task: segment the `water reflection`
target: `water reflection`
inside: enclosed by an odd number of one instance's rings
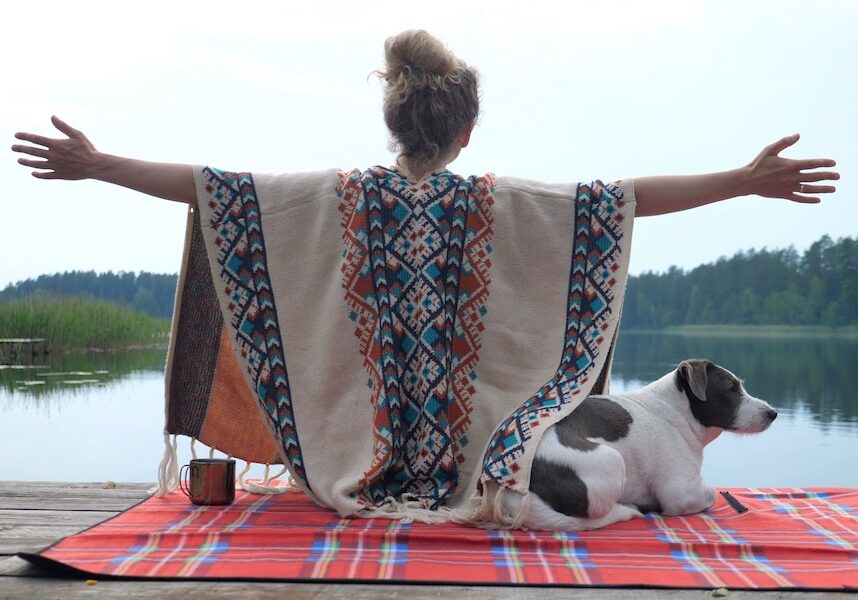
[[[622,332],[615,354],[614,373],[618,378],[642,383],[652,381],[675,367],[681,360],[694,357],[707,358],[727,368],[743,379],[749,392],[766,400],[780,410],[808,412],[823,428],[831,424],[858,423],[858,340],[826,337],[812,337],[754,338],[715,336],[699,334],[667,334]]]
[[[0,396],[10,400],[38,404],[46,402],[54,403],[64,397],[89,394],[92,387],[103,387],[120,382],[135,373],[152,371],[163,372],[166,354],[166,347],[144,347],[114,351],[92,351],[50,355],[40,364],[22,364],[0,365],[0,392],[6,392]]]
[[[858,341],[828,338],[748,339],[695,336],[623,333],[619,340],[613,374],[613,391],[636,388],[665,374],[684,358],[707,357],[725,366],[744,378],[750,391],[774,404],[782,414],[768,431],[754,436],[725,435],[705,450],[704,480],[718,486],[858,486],[858,475],[841,458],[858,455]],[[86,480],[153,481],[163,450],[162,431],[164,419],[163,369],[165,349],[151,349],[52,356],[50,362],[35,369],[0,369],[0,454],[13,459],[0,462],[0,480]],[[178,447],[181,464],[189,460],[189,442],[183,438]]]

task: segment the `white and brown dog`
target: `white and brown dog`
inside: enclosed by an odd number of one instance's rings
[[[707,360],[685,360],[672,372],[644,388],[625,394],[589,397],[568,416],[547,430],[539,444],[533,464],[530,487],[531,499],[523,526],[530,529],[576,530],[597,528],[655,511],[668,515],[692,514],[706,509],[716,501],[716,491],[704,484],[701,474],[703,448],[726,430],[741,433],[756,433],[767,429],[778,414],[769,404],[748,394],[739,379],[725,369]],[[506,508],[513,514],[520,508],[520,499],[510,495]]]

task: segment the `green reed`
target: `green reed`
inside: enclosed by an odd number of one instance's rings
[[[166,342],[170,327],[170,320],[156,318],[110,302],[86,297],[66,297],[34,296],[23,299],[0,302],[0,338],[47,338],[50,351],[59,350],[93,348],[105,349]]]

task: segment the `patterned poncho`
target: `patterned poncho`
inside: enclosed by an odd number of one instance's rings
[[[634,210],[634,182],[559,185],[492,176],[463,178],[447,171],[433,173],[414,183],[394,169],[376,167],[363,171],[265,175],[195,168],[198,205],[190,211],[167,370],[167,433],[191,436],[234,457],[256,462],[284,464],[308,496],[346,516],[385,516],[437,520],[516,522],[516,515],[503,514],[501,498],[506,494],[528,495],[530,464],[545,428],[569,414],[588,393],[605,391],[624,290]]]

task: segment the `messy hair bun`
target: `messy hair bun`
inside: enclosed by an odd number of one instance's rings
[[[384,118],[393,138],[393,145],[412,166],[428,167],[439,161],[450,149],[457,135],[476,120],[479,110],[478,73],[446,48],[441,41],[423,30],[409,30],[388,38],[385,43],[386,68],[378,73],[385,83],[384,100]]]

